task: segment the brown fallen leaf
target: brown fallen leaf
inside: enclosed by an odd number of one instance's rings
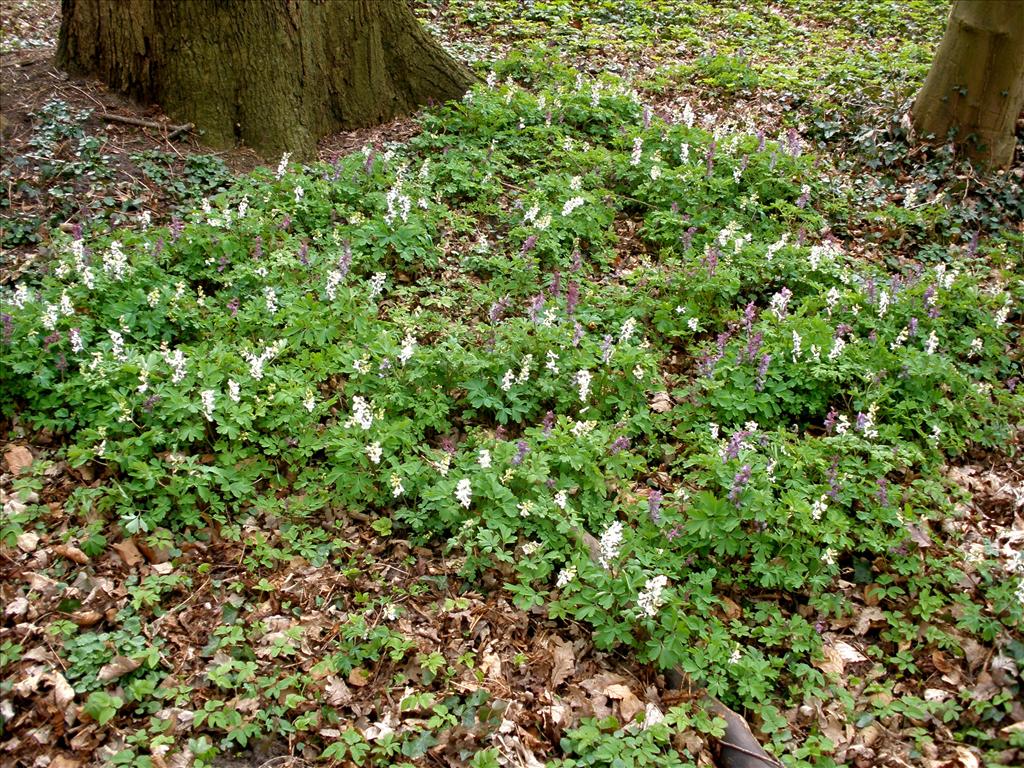
[[[51,674],[51,681],[54,687],[54,701],[59,709],[62,710],[75,699],[75,691],[62,674],[55,672]]]
[[[30,450],[24,446],[12,445],[6,449],[4,456],[6,465],[9,471],[14,475],[18,475],[33,464],[34,458]]]
[[[141,554],[135,544],[134,540],[130,538],[112,545],[112,547],[126,566],[130,568],[140,563],[143,559]]]
[[[623,723],[631,722],[637,713],[644,710],[644,706],[640,701],[632,692],[628,686],[620,684],[613,684],[604,689],[604,694],[610,698],[619,702],[620,710]]]
[[[59,544],[52,547],[52,551],[59,556],[72,561],[80,565],[85,565],[89,563],[90,559],[82,550],[75,546]]]
[[[99,612],[94,610],[77,611],[71,615],[71,620],[80,627],[89,627],[93,626],[101,621],[104,615]]]
[[[360,667],[355,667],[350,672],[348,676],[348,683],[356,687],[363,687],[367,685],[370,680],[366,671]]]
[[[36,549],[40,540],[39,535],[34,532],[29,531],[23,533],[18,536],[16,542],[18,547],[22,552],[29,553]]]
[[[121,655],[114,657],[111,662],[101,667],[97,676],[97,680],[101,682],[107,682],[118,679],[124,675],[136,670],[140,666],[141,662]]]
[[[343,680],[334,676],[327,678],[328,683],[326,688],[327,700],[329,704],[336,707],[348,704],[352,699],[352,695],[350,690]]]
[[[843,676],[845,669],[845,664],[842,657],[838,651],[834,646],[825,643],[822,648],[823,658],[812,662],[814,666],[821,670],[822,672],[836,676]]]
[[[672,399],[668,393],[663,391],[654,393],[651,400],[651,409],[658,413],[664,413],[672,409],[673,405]]]
[[[53,758],[49,765],[49,768],[78,768],[81,766],[81,762],[64,755],[58,755]]]
[[[572,643],[556,637],[552,653],[553,664],[550,679],[550,685],[551,691],[555,689],[575,672],[575,657]]]

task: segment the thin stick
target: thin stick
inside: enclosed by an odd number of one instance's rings
[[[123,116],[105,112],[102,112],[97,115],[102,120],[118,122],[143,127],[161,130],[169,127],[172,129],[167,139],[172,139],[178,135],[193,128],[193,123],[187,123],[177,126],[166,126],[160,123],[127,116]]]

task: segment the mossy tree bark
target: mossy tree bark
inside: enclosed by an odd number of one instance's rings
[[[1024,105],[1024,4],[1019,0],[956,0],[951,11],[944,36],[937,51],[927,78],[913,105],[913,124],[919,135],[942,142],[954,128],[957,142],[963,145],[974,158],[998,167],[1006,167],[1012,162],[1015,145],[1015,123]]]
[[[159,103],[172,118],[195,123],[210,146],[226,147],[241,141],[269,157],[287,150],[304,159],[315,153],[317,139],[334,131],[374,125],[427,104],[460,97],[474,80],[470,72],[446,53],[421,26],[404,0],[62,0],[62,18],[56,63],[71,73],[97,76],[109,86],[139,101]]]

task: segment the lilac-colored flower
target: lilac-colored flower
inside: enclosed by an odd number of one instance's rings
[[[352,259],[352,253],[350,244],[347,240],[343,242],[343,247],[342,254],[339,258],[338,265],[338,270],[343,278],[346,276],[350,268]]]
[[[298,252],[298,259],[303,266],[309,266],[308,251],[309,245],[308,240],[303,239]]]
[[[529,451],[529,444],[524,440],[520,440],[516,442],[517,453],[513,458],[511,463],[515,466],[521,465]]]
[[[499,441],[504,441],[507,435],[507,431],[504,426],[500,425],[495,429],[495,439]]]
[[[663,497],[662,493],[657,490],[652,490],[648,496],[648,513],[650,518],[653,523],[658,524],[661,522],[660,507]]]
[[[364,171],[366,175],[371,175],[373,171],[376,158],[376,151],[372,146],[366,155],[366,159],[364,163]]]
[[[72,226],[72,236],[74,240],[81,240],[83,236],[83,227],[81,222],[75,222]]]
[[[875,304],[877,293],[877,287],[873,277],[869,277],[866,283],[865,287],[868,303]]]
[[[261,236],[257,236],[254,240],[252,254],[252,259],[258,261],[263,257],[263,242]]]
[[[0,323],[2,323],[2,335],[3,343],[8,344],[10,343],[13,335],[13,318],[11,314],[4,313],[0,315]]]
[[[223,273],[228,265],[230,260],[223,254],[218,261],[218,265],[217,269],[218,273]]]
[[[546,437],[551,434],[556,418],[555,412],[552,410],[548,410],[542,422],[543,432]]]
[[[184,227],[183,221],[176,217],[172,217],[169,227],[169,230],[172,236],[172,242],[176,242],[182,234]]]
[[[717,247],[713,246],[708,248],[705,257],[704,262],[707,268],[708,274],[710,276],[714,276],[718,265],[719,253]]]
[[[578,322],[574,322],[574,331],[571,343],[574,348],[578,347],[584,335],[584,330],[582,325]]]
[[[884,477],[878,478],[878,490],[876,494],[876,498],[879,504],[884,507],[888,507],[890,503],[888,492],[888,480]]]
[[[752,300],[744,309],[744,319],[746,330],[748,334],[751,332],[753,323],[756,317],[757,309],[755,304]]]
[[[650,127],[651,117],[651,112],[650,108],[645,106],[642,113],[643,125],[645,130]]]
[[[734,476],[732,486],[728,498],[734,505],[738,507],[740,498],[745,487],[749,483],[752,473],[752,467],[748,464],[744,464],[737,472]]]
[[[763,333],[757,332],[752,335],[749,339],[746,351],[747,360],[753,361],[759,353],[763,342]]]
[[[829,489],[827,496],[833,501],[837,500],[840,489],[838,482],[838,469],[839,459],[837,456],[832,459],[830,467],[827,473],[827,480],[829,485]]]
[[[631,441],[629,437],[625,436],[619,436],[612,444],[609,450],[609,454],[613,456],[624,450],[628,450],[631,445]]]
[[[714,159],[716,147],[716,141],[711,141],[708,147],[705,158],[706,166],[706,176],[710,178],[712,176],[714,165]]]
[[[43,339],[46,348],[49,348],[51,345],[59,343],[62,337],[60,331],[55,331]]]
[[[910,337],[916,337],[918,330],[918,319],[915,317],[910,317],[908,324],[908,333]]]
[[[155,405],[160,399],[159,395],[153,394],[148,397],[143,403],[142,408],[145,412],[149,413],[153,411]]]
[[[778,160],[778,153],[775,151],[773,151],[770,156],[769,169],[774,170]]]
[[[763,391],[767,373],[772,357],[770,354],[764,354],[761,358],[758,368],[755,384],[755,391],[759,392]]]
[[[693,238],[696,232],[696,226],[690,226],[681,237],[684,252],[687,252],[691,249]]]
[[[526,238],[521,247],[520,257],[526,256],[535,246],[537,242],[537,236],[532,234]]]
[[[535,322],[538,322],[541,318],[544,309],[545,301],[543,293],[541,293],[533,298],[529,311],[530,319]]]
[[[506,295],[493,304],[492,305],[489,311],[489,320],[493,323],[497,323],[502,320],[510,304],[510,297]]]
[[[729,460],[738,458],[741,451],[745,446],[747,438],[751,436],[754,432],[747,430],[739,430],[732,434],[724,452],[724,459]]]
[[[787,132],[788,147],[790,154],[794,157],[798,157],[801,152],[799,134],[795,128],[790,127]]]
[[[1015,391],[1021,379],[1017,376],[1013,376],[1005,382],[1005,385],[1011,394],[1015,393]]]
[[[835,426],[838,414],[833,407],[828,413],[824,421],[824,426],[826,433],[831,434]]]
[[[290,215],[286,215],[282,220],[278,226],[279,229],[283,231],[288,231],[290,228],[292,223],[292,219]]]
[[[228,301],[227,307],[231,313],[232,317],[236,316],[239,310],[240,306],[240,299],[236,297]]]
[[[55,362],[55,367],[58,371],[62,372],[68,369],[67,361],[65,356],[62,352],[57,355]]]
[[[580,295],[579,286],[575,280],[569,283],[566,295],[566,313],[571,316],[574,312],[579,302]]]
[[[973,257],[977,251],[979,243],[980,231],[975,231],[972,236],[971,241],[970,239],[966,253],[968,258]]]
[[[577,272],[581,269],[582,265],[582,253],[577,249],[572,252],[571,258],[571,268],[570,268],[572,272]]]
[[[560,295],[561,287],[561,276],[559,271],[555,270],[552,274],[549,290],[549,294],[553,299],[557,299]]]
[[[611,357],[614,348],[613,345],[613,338],[610,334],[606,334],[603,339],[601,348],[602,352],[602,360],[604,363],[608,363]]]
[[[761,152],[764,150],[766,142],[766,137],[764,129],[759,129],[756,134],[758,139],[758,146],[757,151]]]
[[[441,450],[453,456],[456,452],[457,448],[456,440],[452,436],[446,435],[441,437],[440,444]]]

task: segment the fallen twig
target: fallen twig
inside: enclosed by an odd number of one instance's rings
[[[169,126],[156,122],[127,116],[123,116],[105,112],[101,112],[97,116],[103,120],[123,123],[131,125],[162,130],[167,128],[171,129],[167,137],[168,140],[172,139],[183,133],[191,130],[195,126],[191,123],[186,123],[176,126]]]

